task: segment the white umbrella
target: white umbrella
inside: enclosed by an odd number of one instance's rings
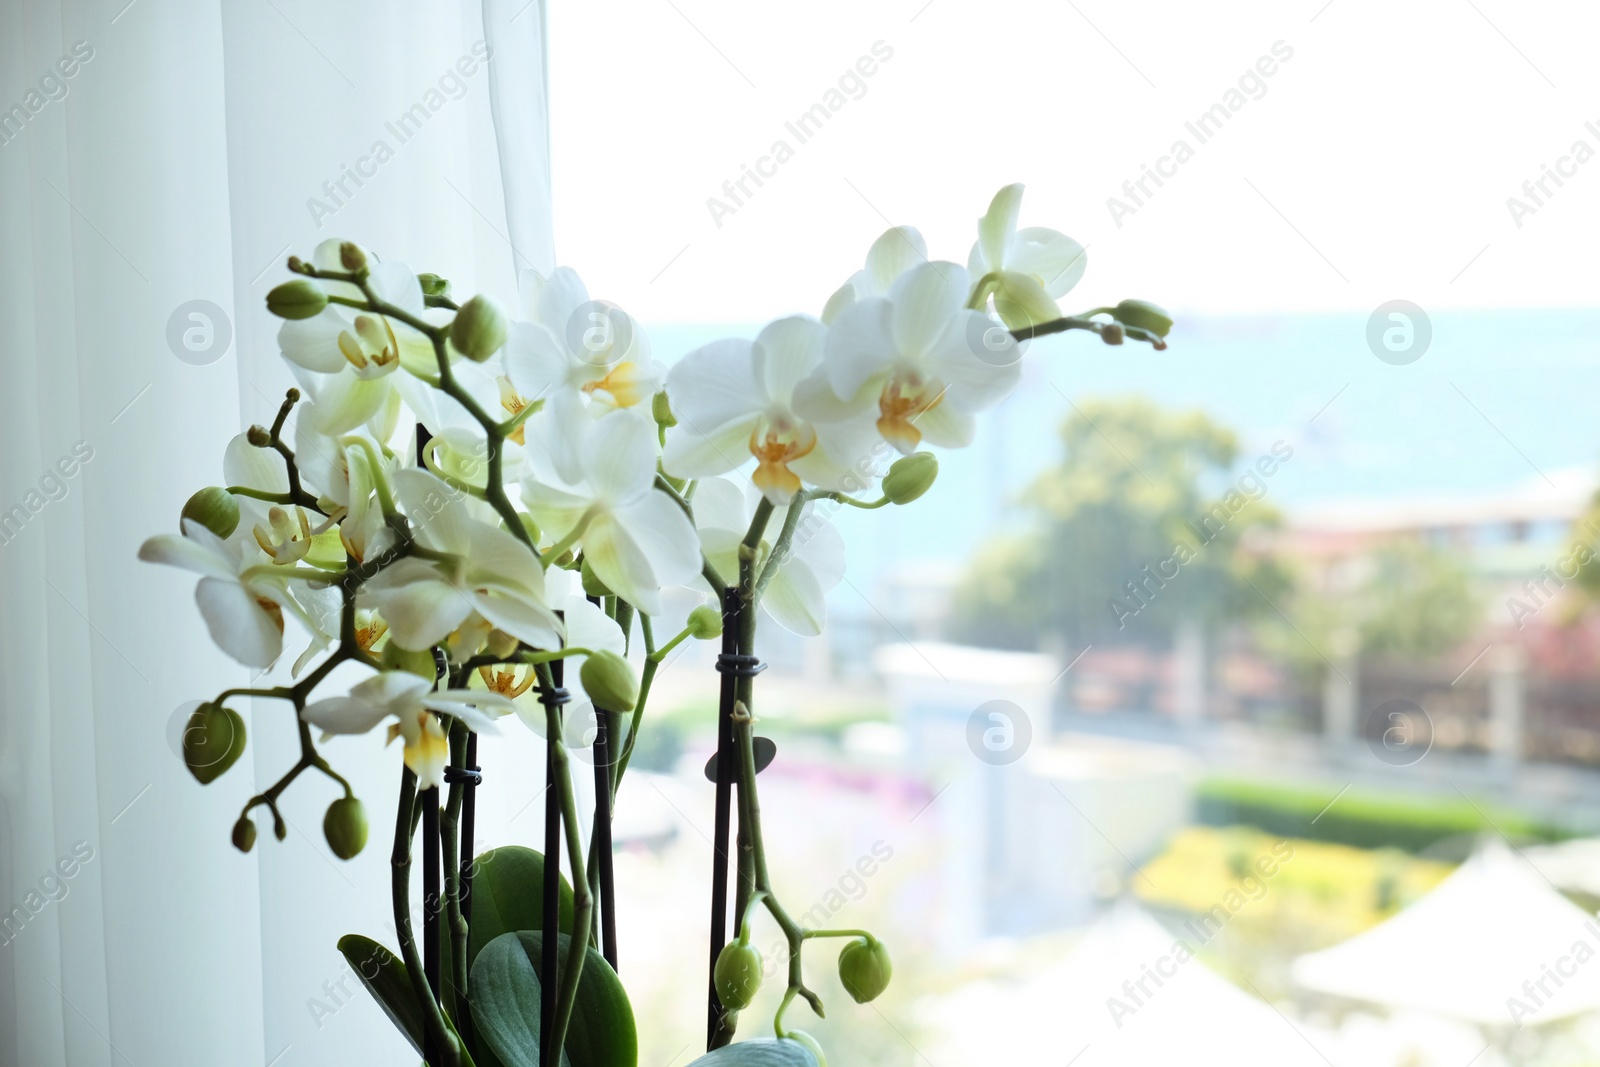
[[[1600,923],[1568,900],[1526,861],[1497,840],[1491,840],[1429,894],[1385,922],[1334,947],[1300,957],[1291,970],[1296,982],[1307,989],[1391,1008],[1414,1010],[1493,1027],[1539,1025],[1600,1008]]]
[[[1094,925],[1064,958],[1035,973],[1010,980],[981,980],[922,1004],[925,1030],[936,1040],[934,1060],[942,1067],[992,1067],[996,1064],[1070,1064],[1074,1067],[1152,1067],[1271,1064],[1275,1067],[1327,1067],[1329,1061],[1312,1045],[1312,1036],[1270,1006],[1216,974],[1191,956],[1188,948],[1136,905],[1128,902]]]

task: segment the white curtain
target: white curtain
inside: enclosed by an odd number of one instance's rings
[[[277,778],[296,758],[292,714],[281,702],[241,703],[251,728],[247,759],[207,788],[192,780],[171,746],[175,708],[247,680],[211,646],[194,606],[190,576],[135,562],[143,538],[173,529],[188,493],[221,480],[221,448],[246,425],[269,422],[289,383],[261,297],[284,276],[283,259],[337,235],[512,303],[516,267],[551,268],[543,0],[397,4],[283,0],[53,2],[16,0],[0,10],[0,479],[0,1053],[0,1067],[372,1064],[414,1058],[344,968],[333,943],[354,930],[391,944],[387,863],[398,755],[355,738],[327,750],[367,803],[373,832],[366,852],[348,864],[332,858],[321,839],[321,816],[335,789],[308,776],[285,794],[289,839],[279,844],[265,826],[251,855],[229,846],[229,829],[245,799]],[[509,765],[488,801],[484,832],[537,836],[537,816],[510,819],[536,785]]]

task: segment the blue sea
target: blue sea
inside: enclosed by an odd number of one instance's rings
[[[849,578],[857,588],[869,590],[892,568],[907,563],[961,564],[990,536],[1027,520],[1024,496],[1037,474],[1060,457],[1059,425],[1085,398],[1142,395],[1167,408],[1200,410],[1239,435],[1241,470],[1281,439],[1295,452],[1271,481],[1269,500],[1288,513],[1352,499],[1400,501],[1421,496],[1503,491],[1561,472],[1600,469],[1600,309],[1441,312],[1431,316],[1432,342],[1416,362],[1397,366],[1378,359],[1367,345],[1368,315],[1334,314],[1179,318],[1164,352],[1134,343],[1112,348],[1083,333],[1036,340],[1025,357],[1024,384],[1000,407],[981,417],[978,440],[971,448],[942,454],[940,481],[928,495],[910,507],[841,514],[836,520],[850,545]],[[670,363],[696,346],[724,336],[754,337],[760,325],[662,325],[649,328],[656,354]]]

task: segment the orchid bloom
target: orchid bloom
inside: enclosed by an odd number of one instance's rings
[[[544,400],[551,425],[547,440],[550,458],[562,480],[579,481],[581,464],[576,443],[587,420],[620,408],[648,421],[650,400],[660,388],[663,368],[649,356],[647,339],[637,323],[619,309],[591,300],[582,280],[569,268],[557,268],[547,280],[530,271],[524,273],[525,307],[534,321],[510,324],[504,357],[510,394],[501,398],[503,407],[513,413],[529,403]]]
[[[416,775],[418,790],[440,787],[449,757],[448,736],[433,712],[454,716],[478,733],[498,734],[493,711],[502,714],[511,711],[511,702],[499,694],[478,690],[448,689],[432,692],[432,683],[407,671],[384,671],[352,687],[348,696],[329,698],[311,704],[303,709],[302,720],[323,730],[324,739],[332,735],[366,734],[388,717],[397,721],[389,726],[388,741],[404,738],[404,763]]]
[[[581,542],[584,558],[604,584],[643,613],[657,616],[661,611],[660,587],[690,583],[701,567],[694,527],[677,503],[655,487],[656,441],[652,424],[624,412],[615,412],[587,423],[577,444],[580,480],[563,484],[559,478],[528,478],[523,483],[523,498],[540,529],[559,543]]]
[[[667,389],[678,424],[668,436],[663,462],[667,471],[677,477],[698,478],[729,472],[754,457],[758,465],[750,478],[774,504],[787,503],[805,482],[830,489],[854,487],[866,479],[863,468],[872,445],[871,423],[845,411],[831,420],[799,414],[803,383],[821,367],[828,329],[812,318],[796,316],[775,321],[764,328],[755,341],[729,340],[715,342],[686,355],[668,374]]]
[[[545,602],[543,568],[528,546],[503,529],[474,517],[465,496],[428,472],[404,469],[394,475],[395,493],[420,546],[446,556],[442,562],[411,556],[392,563],[363,585],[362,592],[389,625],[389,639],[405,650],[419,651],[438,645],[464,624],[482,622],[485,636],[490,626],[537,647],[559,647],[562,624]]]
[[[954,263],[933,262],[911,268],[894,283],[887,298],[869,298],[844,309],[827,334],[825,359],[817,376],[802,390],[801,415],[836,418],[853,411],[877,409],[876,430],[904,455],[915,451],[923,440],[946,447],[965,447],[974,437],[974,413],[1000,403],[1020,379],[1020,352],[1013,338],[984,314],[965,308],[969,289],[967,272]]]
[[[842,579],[845,572],[845,548],[843,539],[831,522],[816,513],[814,503],[806,502],[789,547],[759,602],[764,610],[781,627],[801,636],[818,636],[826,620],[826,596]],[[739,573],[739,546],[753,518],[755,497],[726,478],[710,478],[699,482],[694,499],[696,522],[704,555],[727,581],[736,581]],[[788,517],[788,505],[774,510],[757,550],[755,565],[759,575]]]
[[[1016,329],[1059,318],[1061,313],[1055,301],[1072,289],[1083,276],[1087,267],[1085,249],[1077,241],[1052,229],[1037,227],[1016,229],[1024,185],[1012,183],[999,191],[979,223],[979,238],[970,252],[968,266],[970,274],[989,289],[983,298],[992,293],[996,311],[1007,326]]]
[[[528,665],[502,663],[480,667],[468,681],[470,689],[480,686],[512,701],[514,711],[524,725],[541,737],[545,736],[546,710],[537,700],[535,667]],[[560,605],[567,634],[567,646],[593,651],[609,651],[624,656],[626,643],[618,624],[578,592],[554,599]],[[579,704],[590,699],[581,682],[581,674],[575,666],[568,666],[565,687],[576,691],[575,698]]]
[[[928,261],[926,243],[919,231],[912,227],[892,227],[878,237],[868,251],[864,269],[854,275],[829,298],[821,317],[822,323],[831,325],[843,309],[862,299],[885,296],[901,274],[915,266]]]
[[[377,430],[393,431],[402,400],[419,415],[432,409],[430,390],[413,375],[431,376],[437,372],[437,358],[430,339],[397,319],[332,303],[319,314],[309,319],[284,321],[277,338],[284,357],[301,372],[298,376],[316,402],[314,412],[303,412],[299,418],[323,434],[341,434],[371,421]],[[429,318],[418,279],[405,264],[394,262],[372,263],[368,284],[381,299],[418,318]],[[338,240],[320,244],[313,261],[320,267],[338,270]],[[321,282],[332,293],[361,296],[348,282]]]
[[[284,634],[284,612],[286,608],[311,629],[316,629],[287,589],[283,580],[270,577],[271,566],[265,564],[257,550],[237,540],[225,541],[194,520],[182,520],[183,535],[159,535],[146,540],[138,552],[141,560],[175,566],[203,575],[196,589],[196,599],[214,642],[225,652],[245,666],[261,669],[269,668],[281,654]]]

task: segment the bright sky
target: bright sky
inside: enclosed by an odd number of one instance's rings
[[[1072,311],[1139,295],[1183,312],[1365,310],[1399,297],[1428,308],[1592,305],[1600,268],[1590,239],[1600,218],[1600,159],[1561,162],[1580,140],[1600,152],[1600,67],[1591,58],[1600,10],[1575,2],[1520,5],[1504,0],[1314,0],[1212,4],[1094,0],[809,0],[801,5],[712,0],[556,0],[550,11],[557,252],[602,296],[651,321],[749,322],[803,310],[814,314],[888,224],[918,225],[936,257],[965,262],[978,217],[1001,184],[1027,182],[1021,224],[1056,227],[1089,246],[1089,275],[1063,303]],[[891,53],[805,144],[784,127],[826,95],[875,46]],[[782,139],[794,153],[717,227],[706,205]],[[1183,139],[1194,154],[1117,225],[1106,205]],[[1203,143],[1184,127],[1220,101],[1277,45],[1280,55],[1218,132]],[[1548,165],[1570,172],[1532,202],[1520,188]],[[1515,224],[1506,200],[1515,195],[1537,209]]]

